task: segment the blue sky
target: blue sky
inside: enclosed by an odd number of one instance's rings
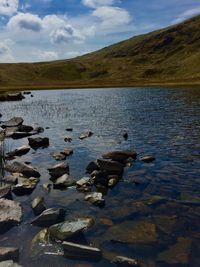
[[[69,58],[84,54],[139,34],[155,30],[182,21],[200,13],[200,0],[0,0],[0,62],[28,62],[54,60]]]

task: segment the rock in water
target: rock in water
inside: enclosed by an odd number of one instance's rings
[[[11,260],[7,260],[9,261],[4,261],[0,262],[0,267],[22,267],[22,266],[16,263]]]
[[[82,133],[79,138],[80,139],[82,140],[92,136],[94,133],[92,131],[89,131]]]
[[[37,137],[33,138],[28,138],[29,144],[31,148],[36,149],[40,147],[48,147],[49,145],[49,138],[43,137],[45,138],[40,137]]]
[[[38,197],[34,199],[31,204],[33,210],[35,215],[40,215],[45,209],[46,211],[46,208],[44,204],[44,198],[42,197]]]
[[[55,180],[53,185],[54,189],[64,189],[75,185],[76,183],[76,182],[72,177],[67,174],[65,174]]]
[[[93,193],[86,195],[85,200],[88,201],[93,204],[97,206],[101,207],[105,205],[105,199],[104,201],[102,193],[94,192]]]
[[[12,227],[17,225],[21,222],[22,216],[22,209],[20,204],[14,201],[4,199],[0,199],[0,234],[4,233]]]
[[[69,174],[69,166],[67,162],[62,162],[64,163],[57,164],[49,168],[48,169],[50,176],[56,179],[57,178],[58,178],[64,175],[65,174]]]
[[[32,167],[29,164],[29,166],[20,162],[15,161],[15,162],[11,163],[13,164],[7,165],[5,166],[5,170],[11,173],[20,173],[24,175],[26,177],[38,177],[36,178],[40,177],[40,173]]]
[[[12,199],[11,188],[12,187],[7,185],[5,186],[0,187],[0,200],[1,198]]]
[[[107,153],[102,156],[105,159],[110,159],[114,161],[118,161],[124,163],[125,163],[128,158],[131,158],[136,159],[137,155],[138,154],[134,151],[128,150],[124,150],[126,151],[114,151]]]
[[[22,146],[18,148],[11,152],[9,152],[6,154],[6,158],[11,158],[17,156],[21,156],[26,154],[30,151],[30,147],[25,145],[23,146]]]
[[[79,219],[72,221],[66,221],[62,223],[54,225],[52,225],[49,229],[49,233],[51,238],[56,239],[63,241],[76,236],[77,235],[85,229],[87,229],[91,227],[94,223],[93,219],[89,218],[85,218],[87,219]]]
[[[97,163],[99,166],[101,170],[106,171],[111,174],[115,174],[122,175],[124,170],[124,166],[120,163],[116,161],[105,160],[103,159],[99,159],[98,158]]]
[[[65,216],[65,211],[62,209],[61,209],[52,208],[48,209],[43,212],[36,218],[31,222],[32,224],[41,227],[48,227],[54,224],[59,223],[63,221]]]
[[[62,244],[64,251],[64,255],[69,258],[83,260],[87,260],[91,261],[92,260],[97,261],[101,260],[102,256],[102,252],[97,248],[91,247],[92,246],[87,246],[65,241]]]
[[[117,256],[112,262],[117,265],[120,266],[125,267],[129,267],[133,266],[136,267],[140,267],[140,265],[137,260],[134,259],[121,256]]]
[[[19,250],[18,248],[8,247],[0,247],[0,261],[13,260],[18,260],[19,256]]]
[[[13,117],[13,118],[3,123],[2,125],[4,128],[9,127],[15,127],[21,125],[22,125],[23,121],[24,121],[23,118],[19,117]]]

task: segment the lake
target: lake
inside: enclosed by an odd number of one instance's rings
[[[14,116],[20,116],[24,118],[24,124],[44,127],[45,131],[40,135],[50,138],[50,146],[44,149],[32,150],[25,156],[21,157],[21,161],[30,161],[32,166],[36,167],[41,174],[40,182],[34,192],[29,196],[18,197],[14,196],[14,200],[20,201],[23,206],[23,222],[0,237],[0,246],[16,246],[20,248],[20,264],[26,267],[38,266],[105,267],[116,266],[110,262],[117,255],[131,257],[142,261],[144,266],[187,266],[198,267],[200,260],[200,136],[200,88],[151,88],[91,89],[39,91],[33,91],[33,98],[28,95],[22,102],[8,102],[0,103],[0,112],[3,116],[1,120],[7,120]],[[87,175],[85,170],[88,163],[95,160],[105,153],[115,150],[135,150],[138,154],[137,159],[131,167],[125,169],[123,178],[113,189],[103,190],[106,206],[100,209],[84,200],[85,194],[79,192],[74,188],[62,191],[52,189],[48,194],[41,185],[49,181],[49,174],[47,168],[56,162],[50,154],[68,147],[74,148],[74,154],[67,159],[70,167],[70,174],[77,180]],[[55,254],[60,253],[60,248],[57,244],[33,247],[31,240],[41,229],[28,224],[34,216],[29,202],[39,195],[44,196],[47,207],[60,207],[66,209],[66,219],[72,219],[80,217],[91,217],[95,219],[95,226],[85,233],[84,237],[88,243],[101,249],[105,255],[100,262],[85,262],[77,260],[71,260]],[[26,138],[18,140],[6,139],[6,150],[10,151],[24,144],[28,143]],[[81,141],[78,137],[86,130],[91,130],[95,134],[91,137]],[[154,162],[146,164],[139,159],[149,154],[157,158]],[[64,140],[68,136],[72,137],[72,142],[67,144]],[[123,139],[123,132],[128,132],[128,140]],[[67,132],[65,128],[73,128],[73,132]]]

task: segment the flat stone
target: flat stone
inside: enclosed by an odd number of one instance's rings
[[[0,262],[0,267],[22,267],[22,266],[18,264],[11,260],[7,260],[9,261],[4,261]]]
[[[88,201],[93,204],[97,206],[101,207],[105,205],[105,199],[104,201],[102,193],[94,192],[92,193],[91,193],[87,195],[86,194],[85,200]]]
[[[13,118],[7,121],[2,124],[3,127],[15,127],[21,125],[22,125],[23,121],[24,121],[23,118],[19,117],[13,117]]]
[[[64,241],[62,244],[64,251],[65,256],[69,258],[82,260],[93,260],[97,261],[101,260],[102,256],[102,252],[97,248],[96,248],[89,246],[82,245],[70,242],[68,242]]]
[[[8,185],[0,187],[0,200],[1,198],[12,199],[11,188],[11,186]]]
[[[94,133],[91,131],[87,131],[83,133],[82,133],[79,138],[80,139],[82,140],[92,136]]]
[[[69,166],[67,162],[62,162],[64,163],[57,164],[49,168],[48,169],[50,176],[54,178],[58,178],[64,175],[65,174],[69,174]]]
[[[32,167],[29,165],[24,164],[20,162],[14,161],[16,162],[14,162],[9,165],[8,164],[5,166],[5,170],[11,173],[20,173],[24,175],[26,177],[40,177],[40,173]]]
[[[138,261],[134,259],[126,257],[121,256],[117,256],[112,262],[117,265],[119,266],[126,267],[132,266],[139,267],[140,265]]]
[[[29,144],[31,148],[36,149],[40,147],[48,147],[49,145],[49,138],[45,137],[37,137],[33,138],[28,138]]]
[[[48,209],[43,212],[36,218],[31,222],[33,225],[41,227],[48,227],[55,224],[59,223],[63,221],[65,216],[65,211],[62,209],[61,209],[52,208]]]
[[[114,151],[107,153],[102,156],[105,159],[110,159],[114,161],[118,161],[123,163],[129,158],[136,159],[137,155],[138,154],[134,151],[124,150],[126,151]]]
[[[36,187],[38,182],[39,182],[39,180],[38,178],[30,177],[30,178],[26,179],[28,178],[19,178],[18,180],[18,184],[15,185],[12,190],[15,195],[20,196],[29,195],[33,192]]]
[[[30,151],[30,147],[25,145],[23,146],[22,146],[18,148],[13,151],[9,152],[6,154],[6,158],[11,158],[17,156],[21,156],[26,154]]]
[[[19,256],[19,250],[18,248],[10,247],[0,247],[0,261],[13,260],[18,260]]]
[[[22,216],[22,210],[21,205],[17,202],[5,199],[0,199],[0,232],[1,234],[4,233],[12,227],[17,225],[21,222]]]
[[[49,228],[49,233],[51,238],[63,241],[74,237],[80,233],[84,230],[89,228],[93,226],[94,224],[94,223],[93,219],[89,218],[85,218],[87,219],[79,219],[72,221],[66,221],[64,222],[59,224],[53,225]]]
[[[72,177],[67,174],[65,174],[55,180],[53,185],[54,189],[64,189],[75,185],[76,183],[76,182]]]
[[[44,198],[42,197],[37,197],[32,201],[31,206],[33,210],[35,215],[40,215],[45,209],[46,211],[46,208],[44,204]]]
[[[105,160],[103,159],[98,159],[97,162],[98,165],[101,170],[106,171],[112,174],[116,174],[120,175],[122,174],[124,170],[124,166],[120,163],[116,161]]]

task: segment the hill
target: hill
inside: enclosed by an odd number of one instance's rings
[[[200,15],[196,17],[176,25],[146,34],[134,37],[130,39],[105,48],[93,53],[88,54],[74,59],[50,62],[36,63],[0,64],[0,89],[17,88],[51,88],[74,87],[123,86],[163,84],[200,84]]]

